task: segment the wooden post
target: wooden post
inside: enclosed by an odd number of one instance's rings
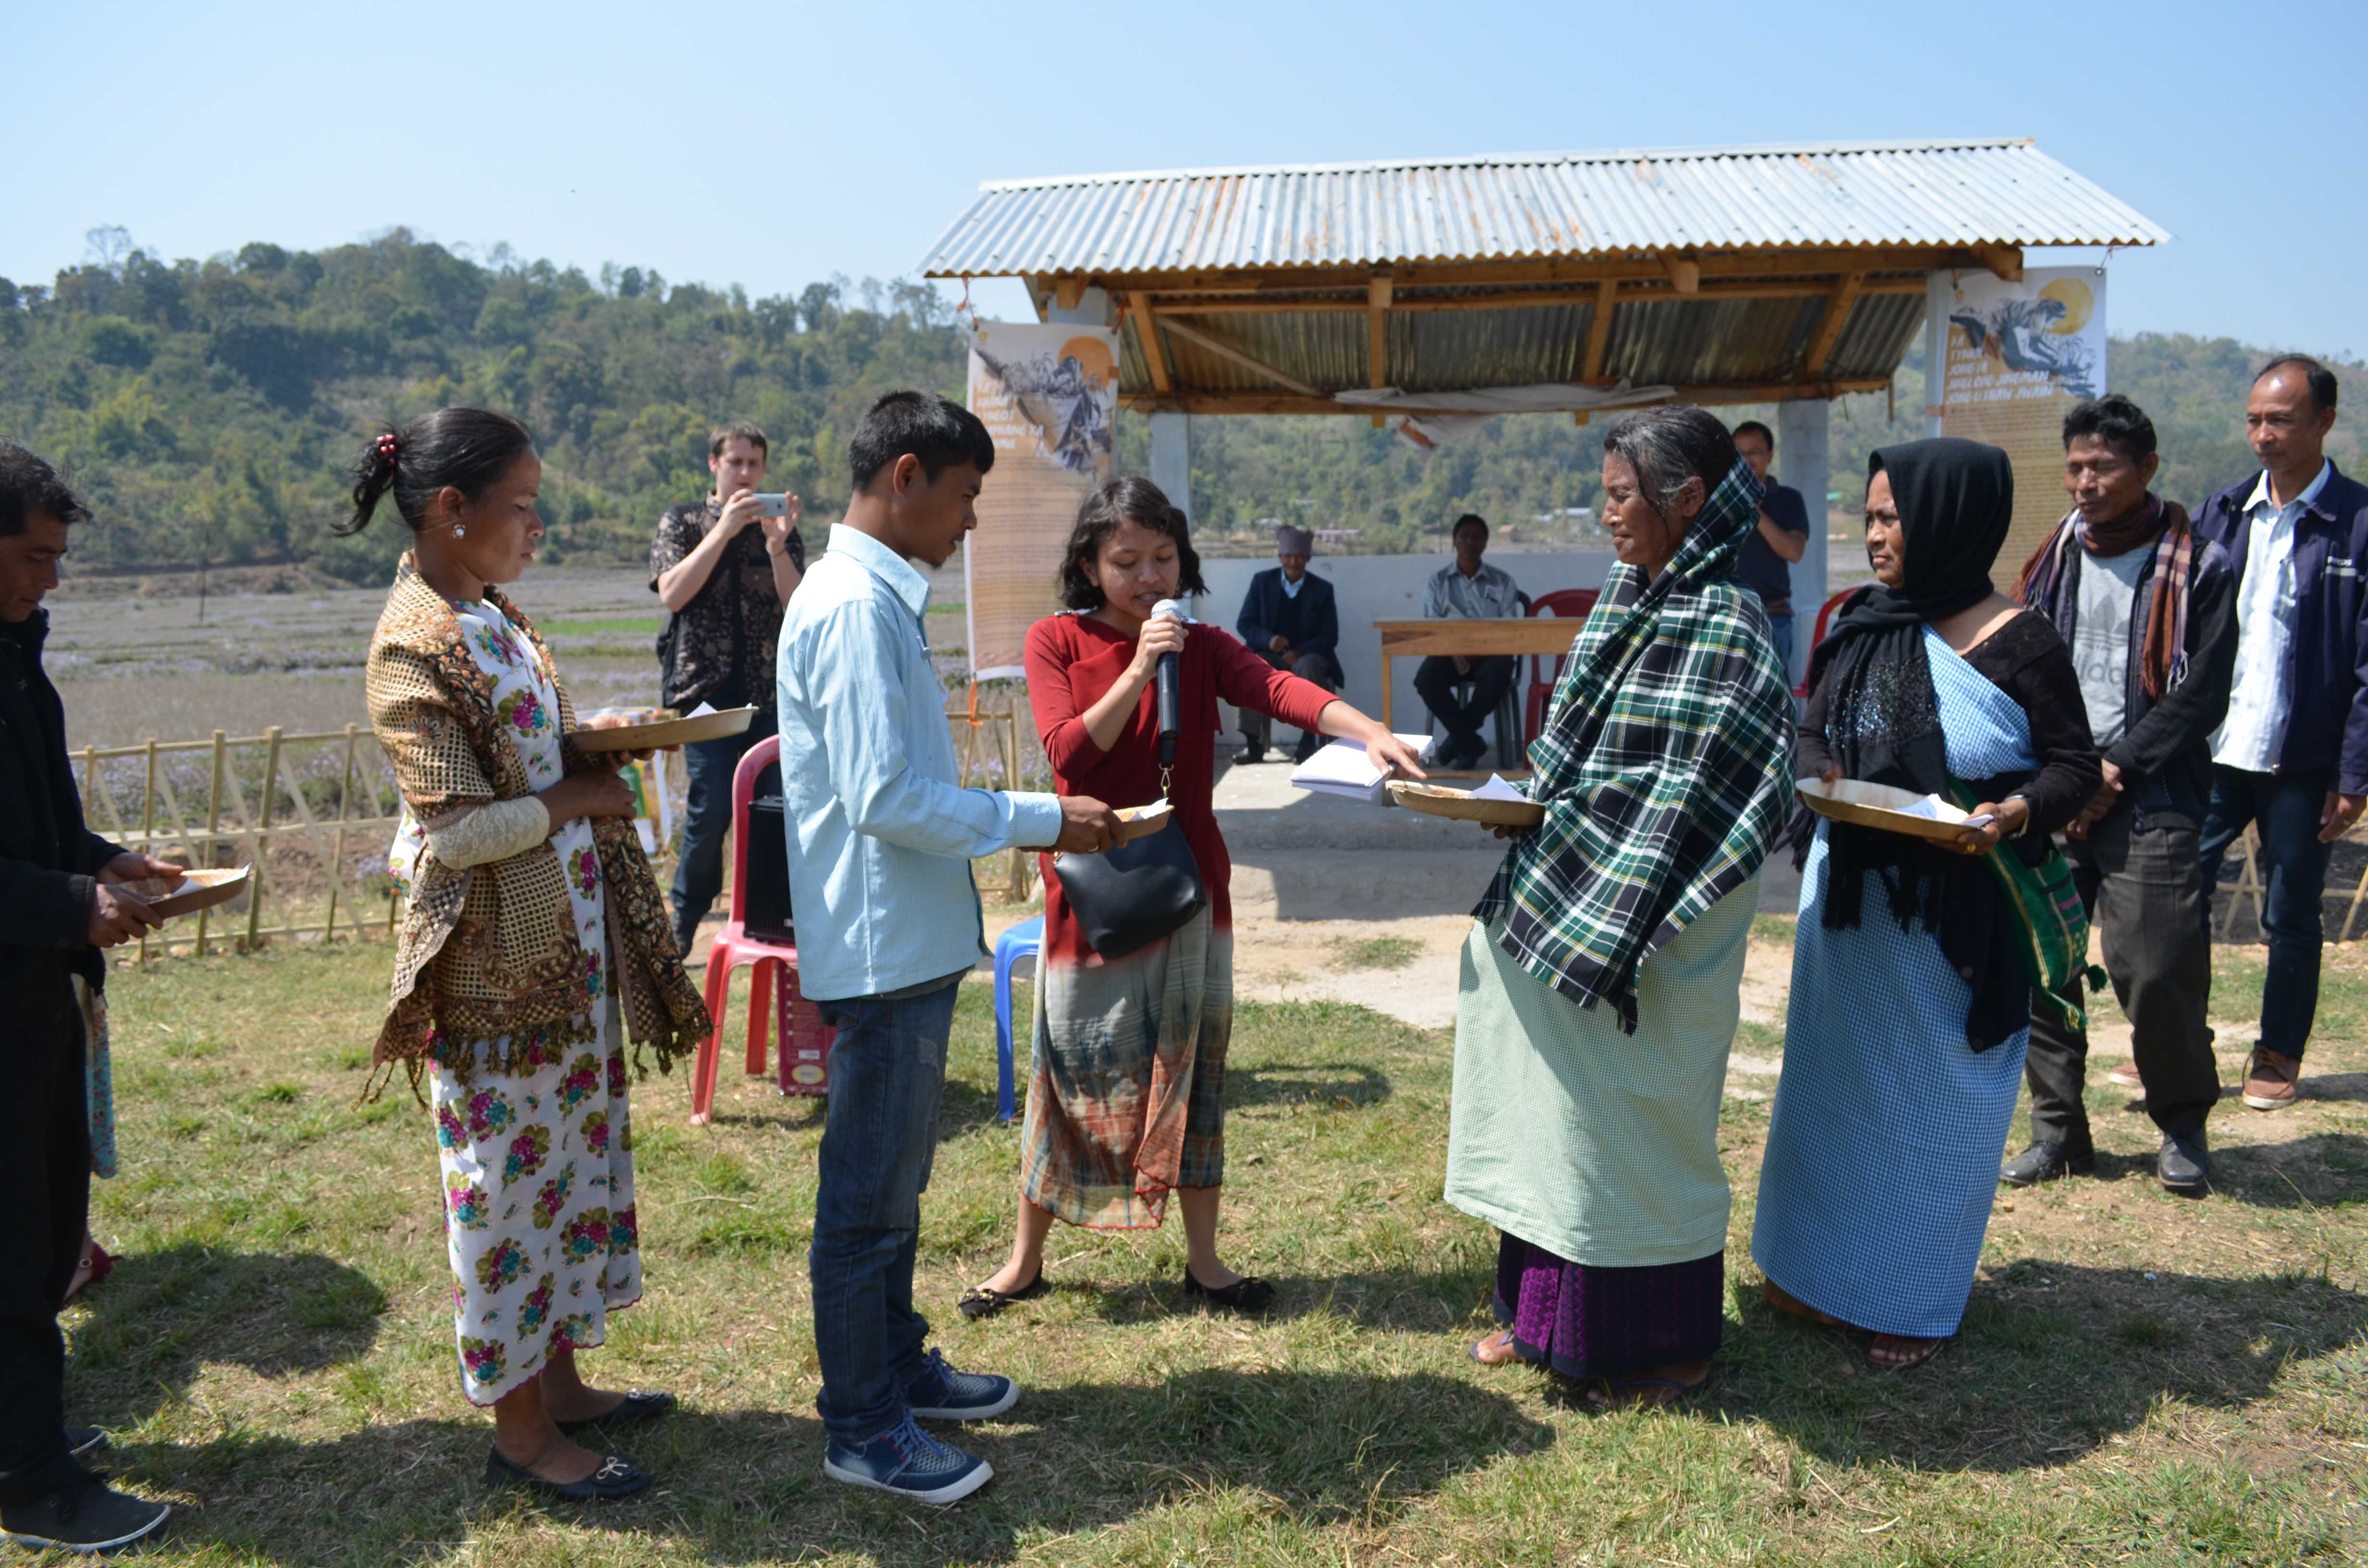
[[[155,801],[157,789],[157,743],[153,736],[146,742],[145,759],[145,789],[143,794],[142,854],[153,854],[154,832]],[[137,961],[143,966],[149,958],[149,939],[144,929],[140,937]]]
[[[243,951],[253,953],[257,948],[270,828],[272,824],[283,731],[282,726],[273,725],[267,730],[268,750],[267,767],[263,780],[255,837],[256,861],[250,875],[249,891],[250,907]]]
[[[203,861],[205,869],[213,869],[218,856],[218,835],[225,764],[225,732],[218,727],[213,733],[211,778],[208,806],[206,847]],[[211,909],[199,911],[195,943],[195,954],[202,958],[207,952]]]
[[[333,862],[329,869],[329,896],[324,928],[324,942],[335,939],[335,919],[345,860],[347,833],[344,824],[350,818],[350,795],[353,784],[359,728],[349,721],[345,727],[346,744],[338,803],[338,825],[334,841]]]

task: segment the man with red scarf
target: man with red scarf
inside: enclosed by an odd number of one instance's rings
[[[2065,419],[2066,486],[2076,506],[2024,568],[2017,597],[2053,621],[2071,650],[2094,741],[2104,757],[2102,787],[2066,833],[2078,891],[2100,935],[2106,969],[2133,1031],[2133,1064],[2114,1071],[2113,1083],[2141,1091],[2162,1136],[2157,1171],[2167,1189],[2198,1197],[2208,1188],[2210,1164],[2204,1125],[2220,1088],[2207,1018],[2211,958],[2199,838],[2211,792],[2211,739],[2227,710],[2237,646],[2235,575],[2225,550],[2195,533],[2183,508],[2149,493],[2158,465],[2155,427],[2138,405],[2118,394],[2078,403]],[[2045,1007],[2035,1008],[2025,1074],[2032,1093],[2032,1145],[2004,1166],[2002,1179],[2017,1187],[2093,1168],[2093,1148],[2082,1095],[2088,1038]]]

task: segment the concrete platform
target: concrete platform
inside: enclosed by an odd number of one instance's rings
[[[1244,767],[1227,761],[1230,745],[1221,749],[1212,804],[1234,862],[1233,892],[1236,903],[1268,903],[1278,920],[1376,920],[1465,913],[1477,902],[1503,858],[1505,845],[1479,826],[1293,789],[1288,759]],[[1798,878],[1788,855],[1779,854],[1762,873],[1759,906],[1764,911],[1791,914],[1797,905]]]

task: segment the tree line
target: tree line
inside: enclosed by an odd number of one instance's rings
[[[202,261],[155,257],[117,230],[94,231],[91,260],[37,286],[0,279],[0,430],[56,460],[92,504],[97,521],[76,543],[77,562],[104,570],[302,562],[346,582],[381,582],[401,541],[390,531],[339,540],[326,528],[344,506],[345,466],[376,424],[463,402],[518,412],[534,426],[546,464],[547,553],[554,562],[638,562],[659,511],[706,491],[705,435],[722,418],[752,418],[773,437],[773,482],[804,495],[810,517],[826,520],[846,504],[843,440],[872,396],[908,384],[962,395],[964,343],[946,301],[926,283],[833,278],[765,299],[610,263],[597,277],[495,247],[479,258],[393,229],[366,242],[311,252],[259,243]],[[1538,517],[1598,504],[1600,429],[1543,415],[1496,419],[1478,436],[1424,455],[1362,419],[1213,418],[1194,421],[1193,512],[1204,531],[1253,530],[1266,518],[1360,530],[1359,550],[1440,549],[1454,516],[1474,510],[1527,540],[1555,531]],[[2245,388],[2261,352],[2227,339],[2145,335],[2112,342],[2111,381],[2146,404],[2162,430],[2165,493],[2190,503],[2249,466],[2241,428]],[[1834,419],[1831,462],[1843,506],[1854,503],[1868,449],[1922,433],[1920,348],[1901,369],[1893,393],[1845,399]],[[1117,459],[1124,472],[1147,468],[1147,420],[1122,415]],[[2339,425],[2338,461],[2358,457],[2357,426]]]

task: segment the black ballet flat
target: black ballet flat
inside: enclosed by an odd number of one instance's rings
[[[619,1405],[606,1415],[583,1420],[556,1422],[561,1432],[571,1435],[598,1426],[613,1426],[635,1425],[657,1419],[676,1409],[677,1400],[668,1392],[629,1391]]]
[[[958,1310],[964,1316],[974,1321],[990,1317],[1014,1303],[1042,1296],[1048,1288],[1040,1266],[1039,1273],[1028,1285],[1011,1292],[999,1291],[982,1285],[965,1289],[958,1301]]]
[[[484,1478],[489,1486],[518,1487],[539,1492],[548,1496],[569,1502],[620,1501],[650,1486],[652,1478],[629,1460],[615,1455],[605,1456],[598,1471],[581,1481],[563,1483],[550,1481],[506,1459],[497,1449],[490,1450]]]
[[[1270,1304],[1274,1295],[1273,1286],[1257,1277],[1244,1276],[1229,1287],[1209,1288],[1195,1278],[1187,1267],[1183,1283],[1187,1295],[1245,1315],[1262,1313]]]

